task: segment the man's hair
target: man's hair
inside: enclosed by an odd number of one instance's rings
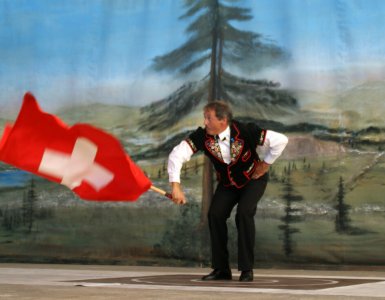
[[[204,106],[204,111],[211,110],[215,111],[215,113],[216,117],[220,120],[226,118],[229,124],[231,122],[233,117],[232,112],[230,105],[226,102],[222,100],[216,100],[211,102],[210,102]]]

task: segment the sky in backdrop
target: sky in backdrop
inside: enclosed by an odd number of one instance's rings
[[[19,107],[24,91],[32,91],[45,109],[54,110],[62,106],[80,103],[101,102],[141,106],[165,97],[186,80],[177,76],[156,73],[150,70],[152,58],[165,54],[181,45],[187,38],[184,30],[191,20],[178,19],[186,11],[181,0],[0,0],[0,114]],[[383,35],[385,24],[385,1],[379,0],[244,0],[235,4],[252,10],[253,20],[233,24],[240,29],[246,29],[263,35],[266,39],[287,50],[292,56],[288,66],[277,66],[243,75],[254,78],[265,78],[280,82],[285,87],[315,90],[344,89],[372,80],[383,80],[385,73],[385,42]]]

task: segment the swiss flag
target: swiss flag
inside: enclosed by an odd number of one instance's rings
[[[16,167],[30,172],[67,186],[83,199],[94,200],[125,200],[132,201],[136,199],[151,187],[151,182],[125,152],[117,139],[111,135],[99,129],[87,124],[76,124],[70,127],[63,122],[56,116],[43,112],[32,94],[28,93],[24,97],[22,108],[13,126],[8,124],[0,141],[0,160]]]

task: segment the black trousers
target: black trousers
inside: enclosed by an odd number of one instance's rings
[[[253,269],[254,257],[255,231],[255,225],[254,218],[257,208],[257,204],[263,195],[266,188],[268,175],[266,175],[256,180],[251,180],[247,185],[240,189],[233,187],[225,187],[219,182],[215,192],[209,209],[208,216],[211,244],[212,269],[225,269],[229,268],[229,255],[227,246],[228,238],[227,220],[230,216],[233,209],[237,204],[236,218],[235,218],[238,235],[238,270],[249,270]]]

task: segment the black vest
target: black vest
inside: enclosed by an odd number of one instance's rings
[[[256,151],[256,147],[259,145],[263,145],[265,138],[266,130],[259,127],[253,123],[249,123],[245,124],[233,121],[230,126],[230,152],[231,160],[229,164],[226,164],[223,160],[219,145],[215,137],[206,133],[205,129],[200,127],[191,134],[186,140],[195,154],[198,151],[203,151],[210,159],[213,164],[216,171],[218,180],[222,182],[226,186],[233,186],[237,188],[241,188],[248,183],[256,167],[256,162],[260,160]]]

